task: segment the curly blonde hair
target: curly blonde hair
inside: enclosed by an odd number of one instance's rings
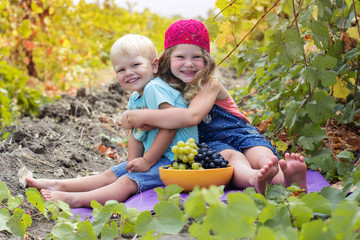
[[[196,73],[194,80],[191,83],[187,84],[172,74],[171,69],[171,63],[170,58],[173,51],[177,45],[166,49],[161,55],[159,59],[159,70],[157,76],[164,80],[171,86],[181,92],[184,98],[185,103],[189,104],[198,92],[202,89],[203,85],[209,82],[217,80],[214,75],[216,68],[216,64],[214,58],[205,49],[201,48],[205,64],[204,69]]]

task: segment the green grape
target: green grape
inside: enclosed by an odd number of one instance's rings
[[[183,155],[180,159],[185,163],[187,163],[189,160],[187,156],[185,155]]]
[[[191,165],[196,162],[194,160],[190,160],[189,159],[188,164]]]
[[[178,141],[177,146],[180,147],[184,147],[185,145],[186,144],[182,141]]]
[[[178,169],[179,167],[179,163],[175,161],[172,163],[172,168],[174,169]]]
[[[184,149],[184,153],[188,154],[189,153],[190,153],[192,149],[191,150],[190,146],[186,146],[182,149]]]
[[[186,154],[182,153],[180,155],[179,153],[178,159],[180,159],[181,161],[182,157]]]
[[[190,138],[186,141],[190,143],[195,143],[195,139],[194,138]]]
[[[194,160],[195,156],[193,153],[190,153],[186,156],[190,159],[188,160]]]
[[[197,150],[198,148],[199,147],[195,144],[197,143],[190,143],[190,147]]]
[[[178,169],[182,170],[186,170],[188,168],[186,164],[182,163],[181,164],[180,162],[179,167]]]
[[[184,143],[185,147],[188,146],[190,146],[190,143],[188,142],[186,142]]]
[[[180,147],[179,146],[178,151],[180,154],[183,153],[184,153],[184,147]]]
[[[195,155],[199,154],[197,153],[199,152],[195,149],[192,149],[191,152],[192,153]]]
[[[178,151],[178,146],[174,145],[171,149],[171,150],[173,153],[177,153]]]
[[[174,160],[176,161],[179,157],[180,154],[178,153],[174,153]]]
[[[200,168],[200,164],[196,162],[195,162],[191,165],[192,167],[192,169],[197,170]]]
[[[204,170],[204,168],[203,167],[199,167],[199,170]]]

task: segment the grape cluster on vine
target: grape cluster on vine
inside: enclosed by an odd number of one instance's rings
[[[172,151],[174,154],[174,161],[168,169],[181,169],[179,170],[191,169],[195,170],[202,169],[223,168],[228,167],[229,162],[222,157],[219,153],[212,149],[208,147],[207,143],[196,143],[194,138],[189,138],[186,142],[180,141],[176,145],[172,147]]]

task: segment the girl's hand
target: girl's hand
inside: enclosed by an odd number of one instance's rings
[[[121,126],[124,127],[124,128],[129,130],[134,128],[128,119],[128,115],[131,110],[127,110],[124,112],[123,113],[121,117]]]
[[[149,131],[150,130],[157,129],[157,127],[156,126],[144,125],[140,128],[142,131]]]

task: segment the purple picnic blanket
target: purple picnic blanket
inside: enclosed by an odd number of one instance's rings
[[[144,192],[142,192],[133,196],[123,203],[128,207],[137,208],[140,212],[148,210],[148,211],[152,211],[154,206],[159,202],[156,193],[153,188]],[[311,170],[307,170],[307,179],[308,193],[321,191],[321,189],[325,187],[331,185],[327,181],[319,172]],[[71,210],[74,215],[79,215],[80,220],[84,220],[88,219],[92,220],[92,209],[88,208],[77,208]],[[242,190],[225,190],[224,194],[221,198],[222,201],[225,201],[228,193],[233,192],[240,191]],[[188,193],[180,193],[180,197],[182,201],[188,196]]]

